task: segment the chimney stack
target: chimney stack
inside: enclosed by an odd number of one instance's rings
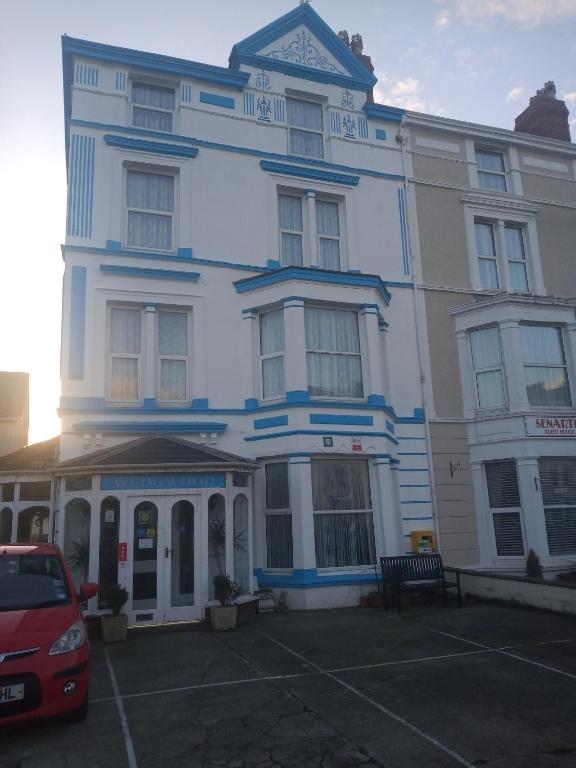
[[[357,33],[352,35],[350,40],[347,30],[343,30],[338,33],[338,36],[351,51],[372,74],[375,71],[371,61],[371,57],[363,54],[363,43],[362,36]],[[373,103],[373,91],[371,88],[367,95],[367,101]]]
[[[554,81],[547,81],[542,89],[537,90],[536,95],[530,98],[529,106],[515,120],[515,131],[570,142],[571,140],[568,119],[569,112],[564,101],[557,99]]]

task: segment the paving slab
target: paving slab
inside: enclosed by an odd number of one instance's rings
[[[131,630],[126,644],[92,645],[91,710],[87,722],[75,725],[52,721],[1,733],[1,768],[164,768],[354,768],[477,768],[572,768],[576,763],[576,730],[573,724],[576,707],[576,621],[570,617],[477,603],[459,608],[430,605],[411,607],[402,613],[357,609],[263,615],[230,633],[213,633],[198,625]],[[110,664],[117,683],[118,696],[111,681]]]

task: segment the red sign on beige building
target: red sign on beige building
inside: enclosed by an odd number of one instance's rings
[[[546,437],[576,437],[576,416],[548,416],[546,417],[526,417],[526,434],[529,436]]]

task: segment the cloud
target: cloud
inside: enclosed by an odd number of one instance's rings
[[[379,84],[374,89],[375,101],[392,106],[401,107],[413,111],[439,115],[444,115],[445,109],[435,102],[427,101],[422,94],[422,83],[417,79],[409,77],[394,80],[384,74],[379,74]]]
[[[518,100],[522,96],[524,92],[523,88],[519,87],[515,87],[507,94],[506,98],[506,102],[510,102]]]
[[[450,13],[448,10],[444,10],[440,13],[439,13],[434,22],[434,26],[435,30],[440,32],[446,29],[450,24]]]
[[[518,24],[525,27],[533,27],[548,23],[553,23],[576,16],[576,0],[480,0],[453,0],[458,14],[466,23],[473,24],[500,19],[513,24]]]
[[[576,91],[574,91],[563,95],[565,96],[562,98],[567,102],[576,102]]]

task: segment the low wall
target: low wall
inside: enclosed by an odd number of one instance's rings
[[[563,583],[559,581],[544,581],[494,573],[461,569],[446,568],[448,572],[459,573],[463,592],[485,599],[500,600],[520,605],[529,606],[566,614],[576,615],[576,585]]]

